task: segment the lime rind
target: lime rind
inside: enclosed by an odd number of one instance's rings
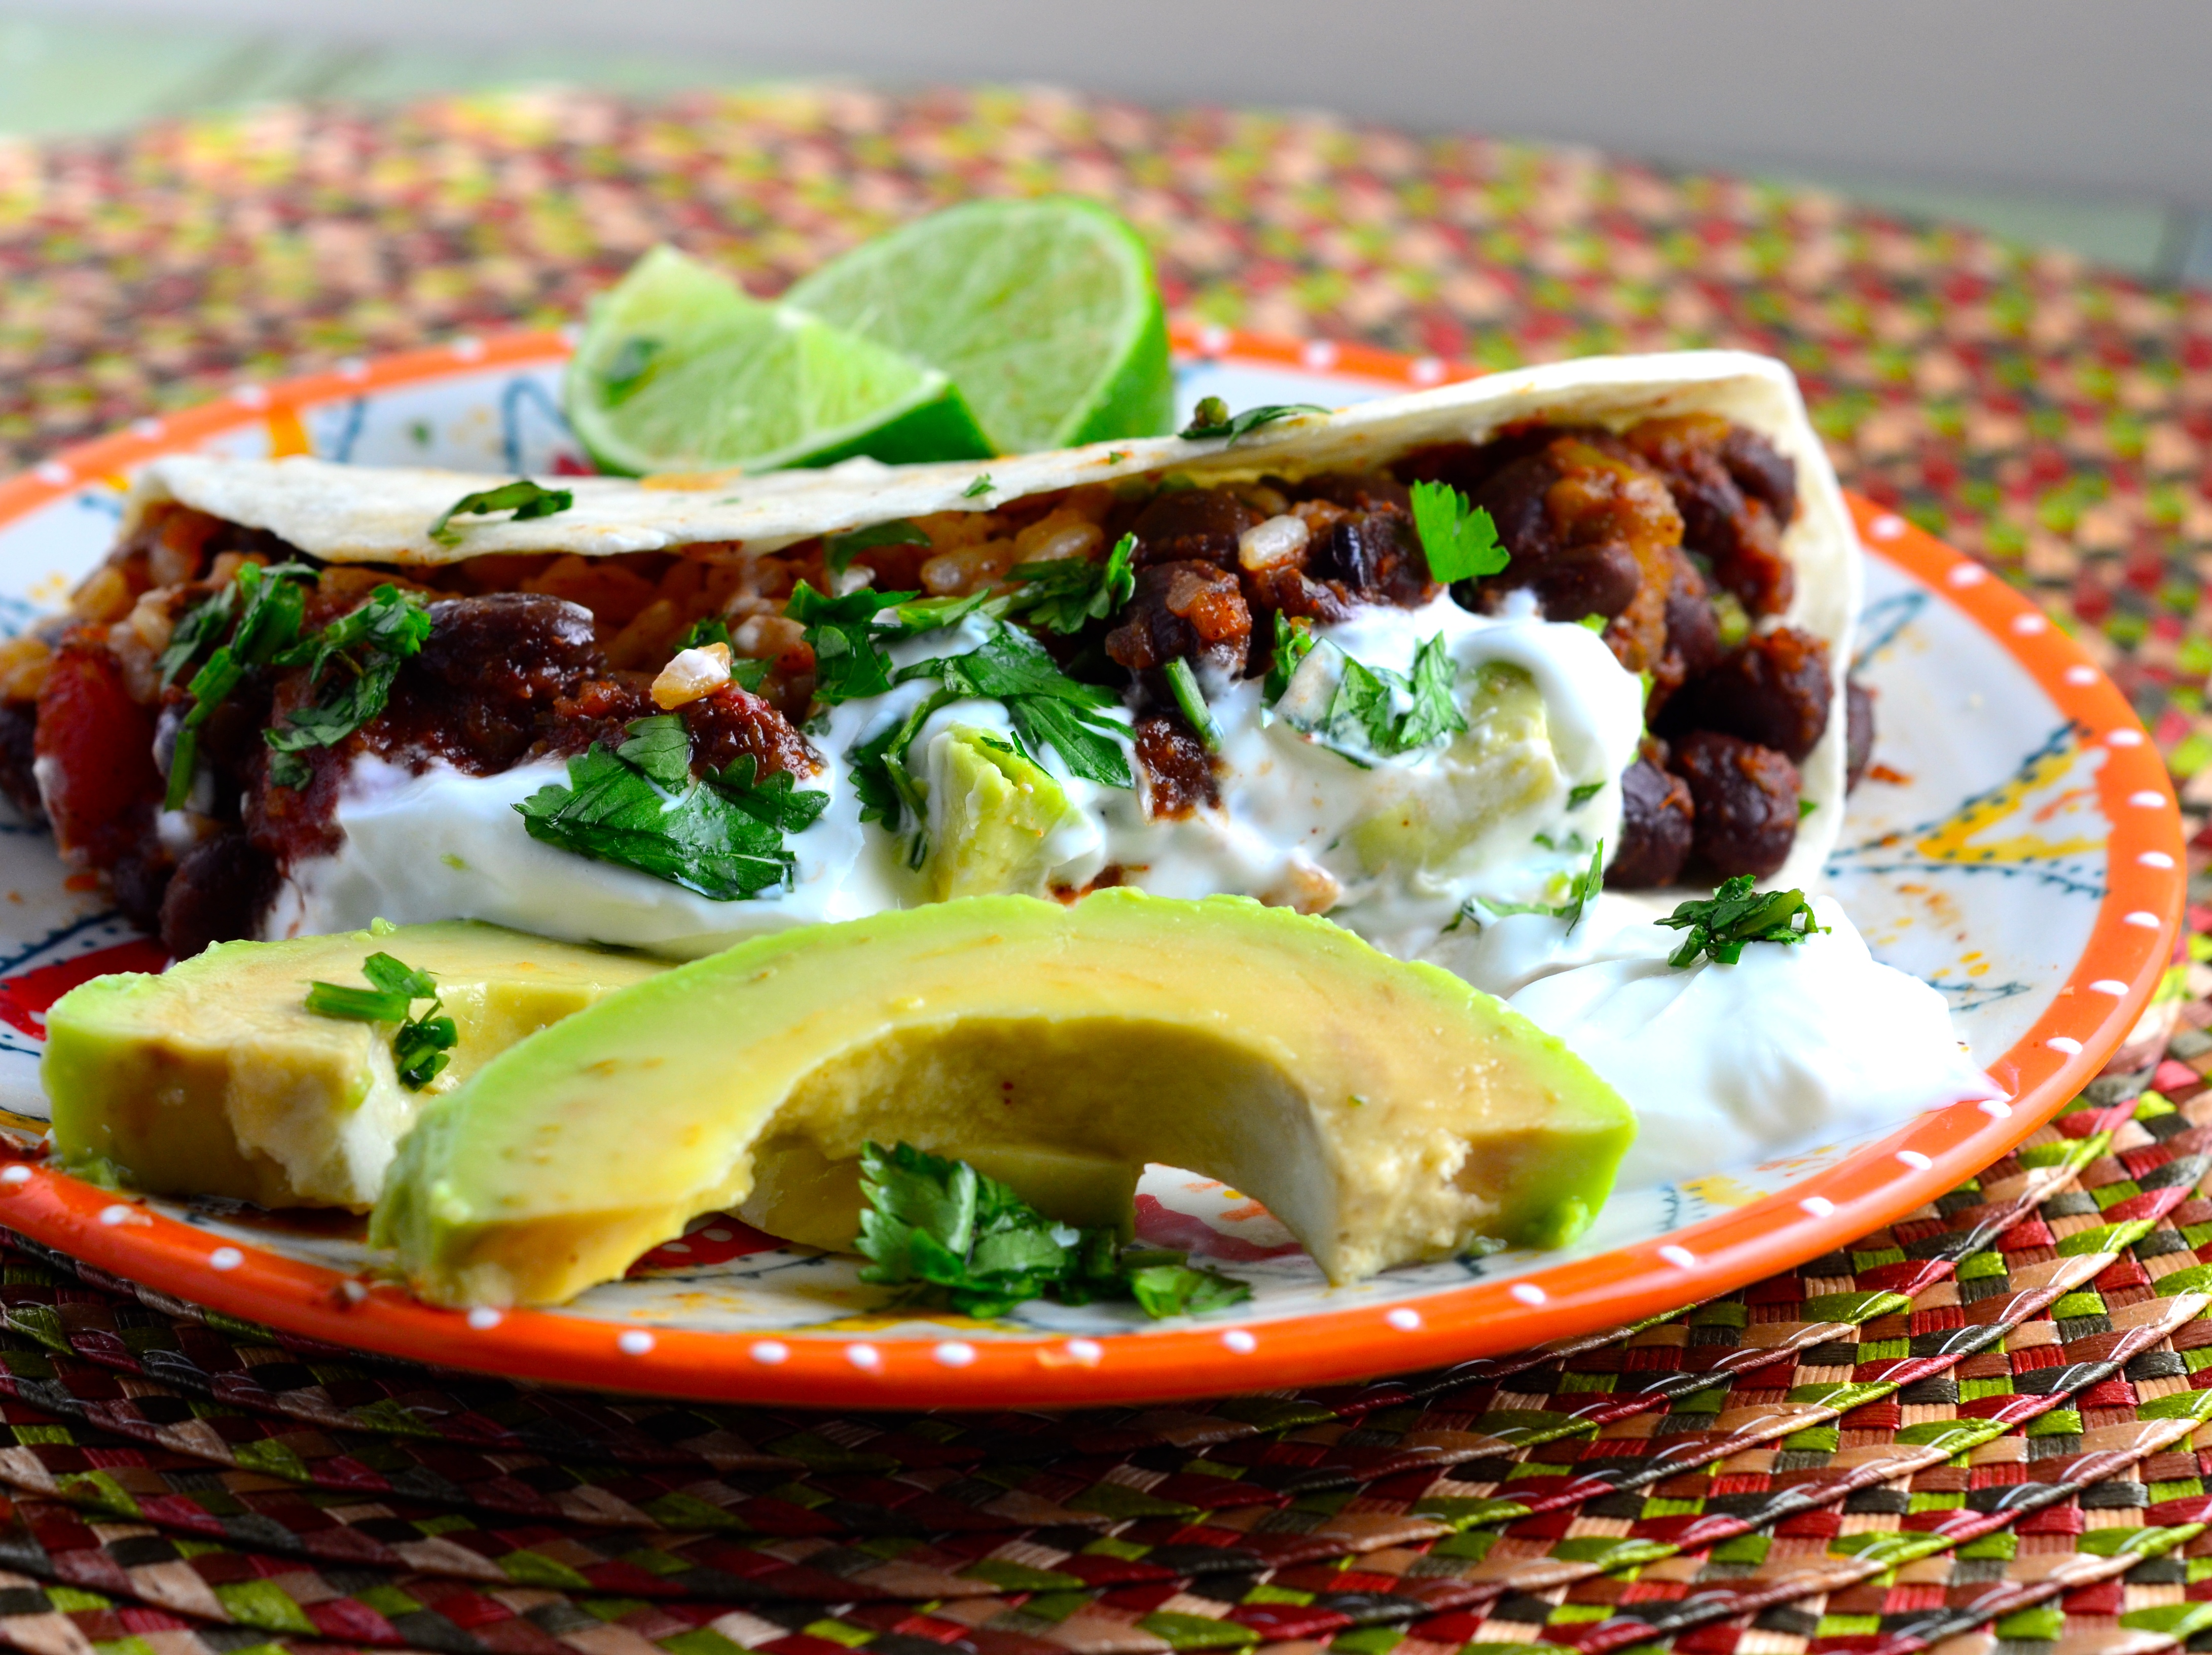
[[[601,470],[622,473],[817,465],[863,454],[889,462],[988,457],[993,451],[961,393],[945,374],[794,307],[757,301],[713,270],[665,246],[649,253],[619,284],[595,301],[565,382],[564,407],[577,437]]]
[[[1148,253],[1135,233],[1111,211],[1077,198],[972,202],[927,216],[861,246],[804,278],[787,295],[790,302],[950,374],[1000,452],[1026,452],[1121,437],[1164,434],[1171,426],[1173,390],[1164,318]]]

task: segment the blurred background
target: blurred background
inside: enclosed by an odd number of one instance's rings
[[[1587,143],[1674,165],[1821,185],[1902,214],[1956,220],[2154,279],[2212,279],[2212,5],[2191,0],[1855,0],[1843,6],[1796,0],[1122,0],[1114,6],[1017,0],[5,0],[0,6],[0,134],[37,137],[95,134],[145,119],[293,99],[396,100],[434,92],[562,83],[643,94],[830,73],[895,86],[935,82],[1047,82],[1162,106],[1203,102],[1323,111],[1420,132],[1462,130]]]

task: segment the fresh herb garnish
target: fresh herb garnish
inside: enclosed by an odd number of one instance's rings
[[[1223,742],[1223,731],[1209,708],[1188,659],[1178,656],[1169,662],[1164,670],[1168,685],[1180,710],[1207,752],[1218,752]]]
[[[270,777],[278,786],[304,787],[313,774],[299,754],[311,747],[335,745],[383,711],[403,661],[419,653],[433,626],[421,596],[387,584],[377,587],[365,603],[322,630],[314,638],[300,642],[276,659],[276,666],[307,666],[312,691],[332,666],[342,670],[311,704],[287,714],[281,726],[264,732],[264,739],[271,751]]]
[[[1759,942],[1792,945],[1830,928],[1816,923],[1814,910],[1802,890],[1757,892],[1751,877],[1740,875],[1723,881],[1711,898],[1684,902],[1658,924],[1689,934],[1668,963],[1677,968],[1688,967],[1703,953],[1723,965],[1737,964],[1746,944]]]
[[[902,545],[927,546],[933,543],[927,533],[908,520],[898,519],[827,537],[824,543],[825,564],[832,574],[842,574],[849,568],[854,556],[863,551],[884,546]]]
[[[902,1141],[890,1150],[868,1141],[861,1151],[862,1213],[855,1248],[871,1262],[860,1273],[866,1282],[906,1288],[905,1301],[981,1318],[1001,1317],[1018,1305],[1049,1295],[1065,1305],[1079,1305],[1102,1299],[1133,1298],[1150,1317],[1201,1313],[1247,1300],[1249,1287],[1216,1271],[1190,1267],[1181,1252],[1120,1248],[1109,1228],[1079,1229],[1048,1220],[1007,1186],[978,1174],[970,1165],[932,1155]]]
[[[465,495],[434,520],[427,532],[431,540],[447,548],[459,544],[462,531],[451,526],[453,518],[463,515],[484,515],[512,509],[514,522],[550,516],[569,509],[574,502],[572,490],[549,490],[529,479],[520,479],[490,490]]]
[[[240,612],[230,642],[216,647],[186,686],[193,702],[179,726],[172,750],[164,804],[167,810],[182,810],[190,799],[197,770],[197,745],[198,730],[243,680],[247,669],[270,664],[295,647],[304,611],[304,595],[295,582],[315,579],[315,571],[306,564],[289,563],[267,567],[247,563],[240,569],[228,593],[233,600],[221,611],[226,620],[234,604]],[[221,621],[209,623],[194,644],[193,653],[210,638],[220,636]]]
[[[718,644],[734,652],[734,645],[726,620],[719,616],[696,619],[677,641],[672,649],[672,656],[687,650]],[[748,692],[757,692],[773,664],[769,661],[732,654],[730,664],[732,681]]]
[[[981,472],[963,490],[962,498],[976,498],[994,491],[995,486],[989,472]]]
[[[1102,563],[1079,557],[1015,565],[1006,577],[1022,587],[1012,596],[1005,612],[1061,634],[1077,633],[1089,620],[1108,618],[1133,596],[1134,585],[1133,562],[1136,544],[1134,535],[1124,534]]]
[[[398,1077],[410,1091],[419,1091],[447,1065],[458,1037],[454,1019],[445,1014],[431,973],[409,967],[390,954],[379,952],[363,960],[362,973],[374,986],[368,989],[318,981],[311,982],[305,1003],[310,1013],[354,1021],[397,1024],[392,1048]],[[415,1001],[428,999],[431,1003],[419,1019],[411,1013]]]
[[[796,861],[783,837],[810,826],[829,802],[826,792],[797,790],[788,772],[759,780],[755,757],[744,754],[725,769],[695,780],[690,770],[690,737],[680,715],[661,714],[628,724],[628,739],[613,751],[597,745],[568,762],[568,785],[550,784],[516,806],[532,837],[583,856],[633,868],[718,901],[739,900],[788,886]]]
[[[187,611],[173,629],[170,642],[158,660],[161,684],[165,687],[173,683],[179,673],[196,660],[203,649],[216,642],[227,630],[233,616],[237,590],[235,583],[225,587]]]
[[[866,587],[834,599],[800,582],[787,604],[787,616],[805,627],[804,637],[815,654],[816,664],[815,700],[826,705],[882,695],[891,687],[890,663],[878,642],[878,615],[920,595],[915,592],[878,593]]]
[[[1419,646],[1408,678],[1384,668],[1373,668],[1344,654],[1342,672],[1324,715],[1310,732],[1349,761],[1365,767],[1368,755],[1391,757],[1422,749],[1468,728],[1454,696],[1457,668],[1440,632]],[[1410,703],[1401,712],[1397,704],[1401,695]]]
[[[1262,690],[1270,706],[1281,699],[1299,665],[1318,641],[1308,620],[1302,618],[1293,621],[1279,610],[1274,614],[1274,645],[1273,659]]]
[[[1470,901],[1498,916],[1534,914],[1566,920],[1565,933],[1570,935],[1578,924],[1588,903],[1602,889],[1604,841],[1595,843],[1588,867],[1571,875],[1565,900],[1557,904],[1504,903],[1479,896]],[[1463,905],[1460,917],[1473,917]]]
[[[1191,423],[1176,434],[1181,439],[1194,441],[1227,437],[1231,444],[1261,427],[1301,414],[1330,412],[1325,405],[1305,404],[1264,405],[1231,415],[1224,400],[1218,397],[1206,397],[1197,402]]]
[[[1433,579],[1447,584],[1498,573],[1507,566],[1510,556],[1499,543],[1494,521],[1486,508],[1471,508],[1466,497],[1448,484],[1419,481],[1411,487],[1412,507],[1416,529]]]
[[[1579,808],[1602,790],[1604,785],[1603,782],[1593,782],[1577,785],[1570,790],[1567,800],[1567,806],[1570,810]]]

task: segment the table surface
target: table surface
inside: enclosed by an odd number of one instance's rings
[[[199,1312],[9,1242],[0,1289],[0,1641],[42,1655],[283,1646],[622,1652],[1035,1655],[1244,1647],[1443,1655],[1465,1646],[1893,1655],[1916,1649],[2150,1652],[2212,1629],[2211,1421],[2212,1263],[2212,972],[2190,955],[2115,1072],[1978,1183],[1834,1255],[1718,1303],[1571,1348],[1355,1386],[1083,1415],[842,1418],[551,1395],[351,1356]],[[292,107],[149,127],[107,143],[0,149],[0,459],[14,465],[125,420],[262,378],[495,326],[561,320],[659,238],[720,259],[763,293],[890,222],[967,195],[1069,189],[1113,201],[1151,240],[1172,307],[1188,316],[1501,364],[1595,350],[1724,344],[1778,352],[1795,366],[1846,480],[1982,557],[2083,638],[2142,710],[2198,812],[2212,802],[2211,641],[2201,577],[2212,552],[2212,294],[2159,288],[1966,229],[1907,225],[1821,193],[1674,175],[1566,151],[1212,112],[1164,114],[1048,94],[784,90],[642,106],[581,92],[446,98],[391,113]]]

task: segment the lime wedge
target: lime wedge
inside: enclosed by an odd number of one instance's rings
[[[801,280],[785,295],[787,301],[946,373],[959,387],[1000,453],[1017,453],[1171,430],[1173,387],[1164,313],[1147,253],[1134,232],[1112,212],[1079,198],[972,202],[927,216],[851,251]]]
[[[564,384],[565,411],[577,438],[603,471],[626,473],[820,465],[861,454],[890,463],[988,457],[995,452],[948,375],[790,307],[755,301],[726,278],[671,247],[648,253],[617,285],[595,300]]]

